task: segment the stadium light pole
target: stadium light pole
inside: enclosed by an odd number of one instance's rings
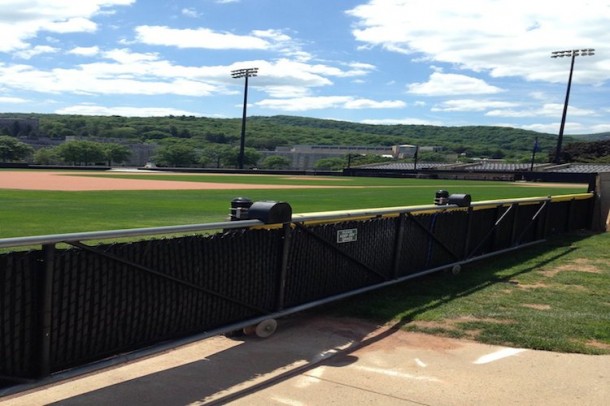
[[[258,68],[253,68],[240,69],[231,71],[231,74],[234,79],[245,78],[244,93],[243,112],[241,126],[240,149],[239,151],[238,164],[239,169],[243,169],[244,159],[245,138],[246,122],[247,103],[248,87],[248,78],[251,77],[257,76]]]
[[[561,164],[561,151],[568,106],[575,59],[578,56],[593,56],[595,49],[573,49],[575,50],[555,51],[551,53],[551,58],[571,57],[571,63],[567,88],[561,121],[557,143],[554,162],[557,164]]]

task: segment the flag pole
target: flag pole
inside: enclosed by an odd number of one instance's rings
[[[535,156],[537,151],[539,147],[538,142],[538,137],[536,137],[532,153],[531,163],[530,167],[530,171],[534,172],[533,171],[534,164],[535,160]]]

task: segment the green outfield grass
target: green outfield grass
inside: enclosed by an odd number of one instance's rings
[[[305,177],[258,175],[176,175],[160,174],[138,175],[102,175],[85,173],[86,176],[117,176],[128,178],[198,182],[337,186],[329,189],[208,190],[122,191],[69,192],[53,191],[36,191],[0,189],[0,238],[47,234],[204,223],[226,220],[229,211],[230,201],[237,196],[247,197],[255,201],[260,200],[286,201],[291,204],[294,213],[431,204],[436,190],[445,189],[452,193],[470,193],[474,201],[580,193],[586,191],[586,187],[566,188],[551,184],[533,187],[501,182],[370,178],[324,177],[317,178]]]

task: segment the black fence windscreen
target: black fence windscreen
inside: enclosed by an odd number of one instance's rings
[[[30,379],[163,341],[208,331],[350,292],[411,276],[544,239],[547,235],[590,227],[593,198],[580,198],[529,202],[411,212],[365,218],[311,223],[294,221],[282,227],[245,228],[206,236],[191,236],[92,246],[74,242],[71,249],[57,249],[52,244],[40,250],[0,254],[0,377],[5,380]]]

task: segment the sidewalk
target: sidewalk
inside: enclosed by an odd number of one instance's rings
[[[266,340],[253,337],[227,338],[220,335],[156,355],[0,399],[0,405],[26,406],[47,404],[68,405],[192,405],[215,404],[256,405],[485,405],[607,405],[610,398],[610,356],[594,356],[545,352],[501,347],[400,331],[385,327],[378,327],[358,320],[296,315],[279,322],[278,331]]]

